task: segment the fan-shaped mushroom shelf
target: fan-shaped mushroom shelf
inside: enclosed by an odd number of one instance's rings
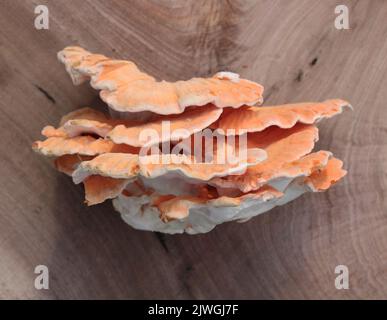
[[[245,221],[276,206],[285,204],[306,192],[325,191],[346,174],[341,162],[328,151],[312,151],[318,138],[317,122],[341,113],[350,104],[342,100],[329,100],[319,103],[305,103],[258,107],[262,102],[263,86],[228,72],[220,72],[209,78],[195,78],[185,81],[170,82],[158,81],[138,69],[134,63],[121,60],[113,60],[99,54],[93,54],[79,47],[68,47],[58,53],[58,58],[65,66],[75,85],[89,80],[92,87],[100,91],[100,97],[108,105],[109,113],[103,113],[87,107],[72,112],[62,117],[58,127],[47,126],[41,131],[46,140],[33,142],[33,148],[36,152],[53,158],[55,166],[58,170],[72,177],[75,184],[84,183],[86,204],[95,205],[112,198],[115,209],[120,212],[125,222],[138,229],[172,233],[186,232],[192,234],[208,232],[218,224],[231,220]]]

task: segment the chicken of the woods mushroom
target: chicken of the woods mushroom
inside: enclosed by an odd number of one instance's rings
[[[240,78],[236,73],[220,72],[209,78],[193,78],[189,80],[172,82],[159,81],[139,70],[133,62],[112,59],[100,54],[93,54],[80,47],[68,47],[58,53],[58,58],[64,65],[75,86],[89,80],[91,86],[99,91],[100,97],[107,105],[107,114],[85,106],[64,116],[57,127],[47,125],[41,132],[45,139],[33,142],[33,150],[51,158],[57,170],[71,176],[74,184],[83,183],[86,205],[95,205],[112,198],[114,208],[120,213],[124,221],[137,229],[171,233],[185,233],[194,234],[208,232],[218,224],[234,220],[242,222],[294,199],[306,192],[324,192],[346,174],[341,161],[333,156],[331,151],[312,151],[320,133],[316,125],[320,120],[338,115],[351,105],[341,99],[261,107],[263,88],[260,84]]]

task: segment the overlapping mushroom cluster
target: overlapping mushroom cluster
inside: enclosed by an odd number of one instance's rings
[[[41,131],[46,140],[34,142],[33,149],[43,155],[53,157],[56,169],[72,177],[74,183],[84,183],[86,204],[93,205],[113,198],[113,205],[127,223],[138,229],[175,233],[187,232],[191,234],[208,232],[218,224],[232,220],[245,221],[276,206],[284,204],[309,191],[314,192],[326,190],[346,174],[341,161],[333,157],[330,151],[311,152],[318,137],[317,121],[341,113],[349,104],[342,100],[328,100],[321,103],[304,103],[265,107],[257,107],[262,101],[263,86],[241,78],[236,73],[220,72],[209,78],[195,78],[185,81],[169,82],[156,80],[147,74],[140,71],[133,62],[110,59],[102,55],[91,53],[79,47],[67,47],[57,55],[76,85],[89,80],[92,87],[100,91],[100,97],[109,106],[109,113],[103,113],[88,107],[73,111],[62,118],[58,127],[47,126]],[[214,147],[209,149],[190,143],[203,131],[217,134],[210,137]],[[234,155],[233,161],[218,161],[219,150]],[[243,139],[247,150],[243,158],[237,149]],[[197,157],[198,148],[206,155],[210,152],[209,162],[202,152]],[[177,147],[180,152],[171,152]]]

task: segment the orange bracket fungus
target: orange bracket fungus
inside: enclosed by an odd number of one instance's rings
[[[316,125],[320,120],[342,113],[351,104],[341,99],[273,106],[257,106],[262,103],[263,86],[241,78],[236,73],[220,72],[209,78],[193,78],[189,80],[173,82],[159,81],[139,70],[132,61],[114,60],[99,54],[93,54],[79,47],[68,47],[57,54],[76,86],[88,80],[92,87],[100,91],[100,97],[107,105],[108,112],[104,113],[87,107],[76,110],[64,116],[57,127],[49,125],[42,129],[43,140],[34,142],[32,146],[36,152],[51,157],[57,170],[71,176],[74,183],[84,185],[86,204],[93,205],[112,199],[114,208],[120,213],[124,221],[137,229],[170,233],[185,233],[194,234],[208,232],[218,224],[234,220],[241,222],[293,200],[304,193],[325,191],[346,174],[341,161],[333,156],[331,152],[323,150],[312,152],[319,135]]]

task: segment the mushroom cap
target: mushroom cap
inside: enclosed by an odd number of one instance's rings
[[[266,152],[259,150],[255,150],[260,156],[255,157],[253,162],[248,162],[250,159],[241,160],[231,163],[227,162],[223,163],[219,163],[215,160],[213,163],[197,162],[191,157],[180,154],[170,154],[143,156],[127,153],[104,153],[88,161],[82,161],[72,175],[74,183],[79,183],[91,175],[98,175],[120,179],[136,179],[138,175],[150,179],[159,177],[173,172],[179,175],[182,179],[206,181],[218,176],[223,176],[233,174],[243,173],[249,165],[253,165],[266,158]]]
[[[113,204],[116,210],[120,212],[123,220],[136,229],[155,231],[173,234],[185,232],[191,234],[203,233],[211,230],[217,225],[225,222],[237,220],[243,222],[274,207],[288,203],[306,192],[313,192],[318,191],[315,186],[311,187],[311,181],[324,181],[324,188],[337,181],[346,173],[341,168],[340,160],[333,158],[328,163],[326,169],[318,169],[312,173],[313,178],[295,177],[287,185],[282,192],[268,185],[263,186],[259,189],[248,193],[243,193],[233,197],[227,196],[218,196],[206,186],[205,191],[199,196],[186,196],[160,195],[156,193],[140,191],[137,195],[123,193],[113,200]]]
[[[326,166],[332,154],[327,151],[320,151],[303,156],[297,160],[281,163],[283,164],[277,163],[276,169],[272,169],[268,171],[263,170],[257,166],[248,168],[243,175],[230,177],[222,177],[224,178],[217,177],[208,182],[211,185],[222,189],[223,193],[228,191],[224,189],[236,189],[245,192],[250,192],[253,190],[259,189],[263,184],[272,183],[278,185],[280,181],[284,181],[284,179],[290,179],[301,176],[308,176],[316,170]]]
[[[193,134],[201,131],[206,128],[220,117],[223,110],[211,105],[200,107],[187,109],[185,112],[177,115],[172,115],[167,118],[165,117],[159,117],[137,126],[132,126],[118,125],[107,134],[107,137],[116,143],[123,143],[138,147],[143,146],[145,143],[149,145],[171,141],[178,141],[184,139],[186,139]],[[141,137],[148,132],[149,136],[146,141],[142,141]]]
[[[85,201],[88,206],[93,205],[101,203],[109,199],[115,198],[122,193],[128,183],[128,181],[124,179],[117,179],[96,175],[87,177],[83,182],[85,191]]]
[[[85,161],[90,160],[94,157],[90,156],[84,156],[77,154],[68,154],[57,157],[54,161],[54,164],[56,169],[60,172],[64,173],[69,176],[71,176],[74,171],[82,161]]]
[[[182,113],[188,106],[201,106],[211,103],[220,108],[227,107],[237,108],[243,105],[254,105],[262,102],[263,86],[248,80],[240,79],[238,75],[230,73],[219,73],[210,78],[193,78],[189,80],[173,82],[157,81],[152,77],[140,71],[133,62],[110,59],[102,55],[91,53],[79,47],[67,47],[58,53],[58,59],[65,64],[66,70],[70,75],[74,84],[79,84],[89,79],[93,88],[100,90],[101,99],[105,102],[114,110],[122,112],[143,112],[150,111],[154,113],[166,115]]]
[[[85,107],[72,111],[61,118],[59,128],[55,128],[51,125],[45,126],[41,132],[43,136],[48,137],[72,137],[86,133],[94,133],[101,136],[101,134],[106,127],[111,121],[107,115],[103,113],[88,107]]]
[[[96,113],[88,114],[88,108],[83,108],[72,112],[62,118],[60,127],[47,126],[43,128],[42,135],[49,137],[73,137],[87,134],[91,134],[106,138],[117,144],[125,144],[136,147],[139,147],[171,141],[177,141],[188,138],[195,133],[202,131],[218,119],[223,110],[211,105],[195,108],[190,108],[185,112],[181,114],[168,116],[158,116],[146,122],[121,119],[113,119],[101,113],[95,114]]]
[[[225,188],[237,188],[244,192],[248,192],[258,189],[270,180],[276,177],[284,175],[290,169],[283,166],[297,160],[303,156],[311,152],[315,143],[318,139],[318,128],[312,125],[297,124],[289,129],[282,129],[278,127],[271,127],[261,132],[251,133],[248,136],[248,141],[249,147],[260,148],[266,151],[267,155],[267,159],[253,166],[248,167],[245,173],[241,175],[229,176],[221,178],[216,178],[210,181],[210,184]]]
[[[111,151],[114,146],[114,143],[110,141],[102,139],[97,139],[91,136],[78,136],[73,138],[55,137],[50,137],[43,141],[37,141],[33,143],[33,150],[46,156],[61,156],[67,154],[92,155],[96,155],[105,153]]]
[[[133,153],[138,152],[138,149],[123,144],[119,145],[115,144],[111,141],[100,138],[96,138],[92,136],[78,136],[70,138],[53,136],[43,141],[35,141],[32,146],[33,150],[46,156],[52,156],[57,157],[68,154],[76,154],[89,156],[93,156],[110,152],[122,152]]]
[[[219,129],[227,135],[240,134],[248,132],[260,132],[271,126],[276,126],[282,128],[292,128],[296,123],[313,124],[324,118],[329,118],[342,112],[344,108],[351,108],[351,105],[346,101],[338,99],[332,99],[319,103],[313,102],[305,103],[289,104],[274,106],[250,107],[242,107],[238,109],[226,109],[220,118],[212,127]]]
[[[128,183],[128,180],[124,179],[118,179],[96,175],[92,175],[83,180],[83,183],[85,191],[85,203],[90,206],[104,202],[108,199],[112,199],[118,196],[124,190]],[[55,159],[54,163],[57,170],[71,176],[81,162],[90,160],[94,157],[86,156],[81,156],[77,154],[66,154]]]
[[[342,161],[336,158],[331,158],[325,167],[321,169],[315,171],[305,179],[305,183],[315,192],[325,191],[331,186],[339,181],[343,177],[347,174],[346,170],[342,169],[343,163]]]

